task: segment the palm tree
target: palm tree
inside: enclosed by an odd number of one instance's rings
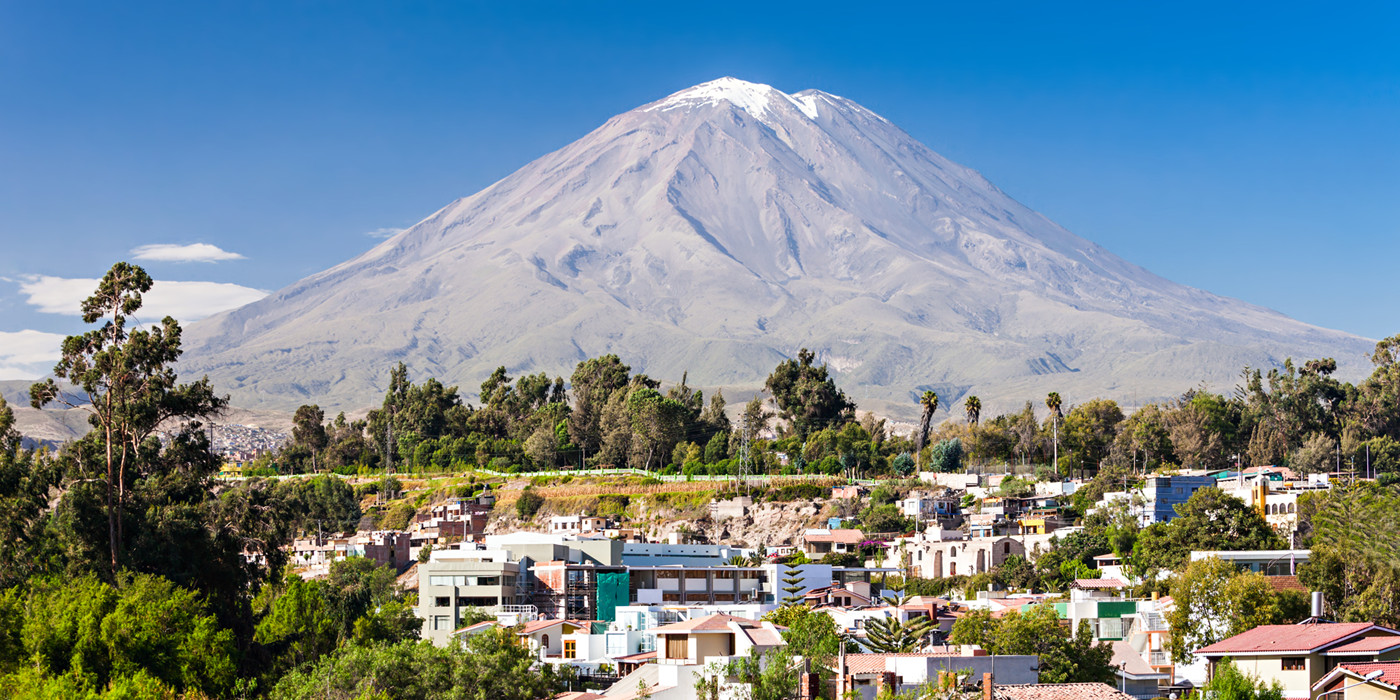
[[[965,400],[965,410],[970,424],[977,425],[980,419],[981,405],[980,399],[974,395],[968,395]]]
[[[1052,468],[1058,477],[1058,421],[1062,414],[1061,408],[1062,402],[1060,395],[1056,392],[1051,391],[1047,396],[1046,401],[1046,406],[1050,409],[1053,423],[1053,457]]]
[[[921,454],[927,438],[932,418],[938,407],[939,401],[938,395],[933,390],[927,390],[921,395],[920,403],[922,410],[920,424],[915,443],[916,464],[921,465]]]

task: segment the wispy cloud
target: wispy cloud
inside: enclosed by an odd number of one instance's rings
[[[60,358],[64,335],[33,330],[12,331],[0,331],[0,380],[26,379],[37,379],[51,371],[54,363]]]
[[[169,244],[156,244],[140,246],[131,250],[135,259],[145,261],[168,262],[215,262],[231,260],[244,259],[243,255],[224,250],[212,244],[198,243],[189,245]]]
[[[237,308],[265,297],[267,292],[235,284],[198,281],[170,281],[158,280],[143,297],[143,306],[137,313],[137,321],[152,322],[168,315],[182,321],[193,321],[227,310]],[[20,292],[26,296],[26,302],[41,312],[75,316],[80,315],[81,301],[93,293],[99,283],[98,279],[81,279],[46,276],[30,276],[20,282]]]
[[[406,229],[387,227],[373,230],[365,233],[366,236],[378,239],[386,239],[404,231]]]

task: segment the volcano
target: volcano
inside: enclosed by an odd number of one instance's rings
[[[725,78],[690,88],[614,117],[589,134],[473,195],[458,200],[354,259],[308,277],[256,302],[194,324],[187,330],[182,373],[207,374],[242,407],[290,410],[303,402],[347,410],[379,403],[392,365],[403,360],[416,380],[429,376],[472,390],[496,367],[568,377],[577,361],[609,352],[657,379],[731,388],[756,388],[777,363],[808,347],[831,367],[839,384],[864,408],[901,418],[917,413],[917,395],[933,388],[948,408],[967,393],[978,394],[988,411],[1014,407],[1058,390],[1069,404],[1100,396],[1131,404],[1177,395],[1203,382],[1227,388],[1244,368],[1277,366],[1284,358],[1332,357],[1359,372],[1372,341],[1302,323],[1273,311],[1171,282],[1082,239],[1008,196],[975,171],[940,156],[879,115],[850,100],[813,89],[789,94],[768,86]]]

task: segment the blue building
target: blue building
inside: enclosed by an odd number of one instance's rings
[[[1177,475],[1173,476],[1156,476],[1148,478],[1143,488],[1144,504],[1142,512],[1143,525],[1161,522],[1169,522],[1177,516],[1175,506],[1186,503],[1197,490],[1209,486],[1216,486],[1216,480],[1212,475],[1192,476]]]

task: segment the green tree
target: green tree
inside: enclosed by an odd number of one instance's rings
[[[0,396],[0,590],[20,583],[43,567],[46,541],[44,531],[49,520],[48,502],[50,489],[58,485],[61,468],[58,462],[46,454],[21,448],[21,438],[14,426],[14,413],[4,399]]]
[[[1040,660],[1040,682],[1047,683],[1093,682],[1108,683],[1115,678],[1115,670],[1111,663],[1112,647],[1106,642],[1094,643],[1088,625],[1083,623],[1073,635],[1063,626],[1053,606],[1041,603],[1025,611],[1011,611],[999,620],[992,618],[989,611],[973,611],[956,621],[948,641],[955,644],[977,644],[992,654],[1013,655],[1037,655]]]
[[[824,612],[814,611],[806,605],[785,605],[765,615],[763,619],[785,628],[783,637],[791,654],[812,660],[818,666],[826,664],[838,655],[845,643],[832,617]]]
[[[1204,700],[1208,698],[1215,700],[1283,700],[1283,686],[1276,680],[1267,684],[1257,677],[1244,674],[1234,663],[1227,660],[1216,665],[1212,677],[1200,691],[1191,693],[1190,700]]]
[[[777,404],[782,418],[788,421],[795,433],[802,438],[821,428],[843,424],[854,419],[855,405],[836,386],[825,364],[814,366],[815,354],[804,348],[799,353],[797,359],[789,359],[779,364],[766,380],[765,386]]]
[[[1083,469],[1092,468],[1097,469],[1099,465],[1108,455],[1108,449],[1116,437],[1118,425],[1125,419],[1122,411],[1115,401],[1104,399],[1094,399],[1088,402],[1072,407],[1064,419],[1064,430],[1066,442],[1071,451],[1073,462]]]
[[[532,518],[538,512],[545,502],[545,498],[532,489],[528,487],[522,491],[515,504],[516,513],[518,518],[525,520]]]
[[[156,576],[121,574],[115,587],[90,574],[75,578],[44,578],[31,580],[27,591],[11,590],[4,598],[10,606],[23,605],[23,617],[7,621],[10,643],[0,645],[0,650],[11,655],[0,659],[0,669],[28,666],[35,679],[52,689],[79,688],[83,693],[96,692],[142,677],[175,691],[221,696],[232,690],[236,677],[233,632],[221,628],[199,595]],[[48,682],[58,678],[68,678],[71,684]]]
[[[1170,583],[1174,606],[1168,617],[1171,633],[1170,645],[1174,660],[1180,663],[1190,663],[1194,650],[1266,624],[1284,624],[1298,621],[1289,617],[1296,614],[1298,605],[1275,593],[1265,577],[1259,573],[1239,571],[1230,563],[1215,557],[1190,562]]]
[[[353,645],[342,647],[312,664],[297,668],[277,682],[269,696],[275,700],[338,700],[345,698],[394,698],[398,700],[436,700],[440,698],[492,698],[502,700],[529,700],[551,697],[564,689],[550,666],[537,667],[535,654],[523,645],[517,644],[512,629],[492,628],[470,638],[462,648],[438,648],[427,642],[402,642],[394,644]]]
[[[930,449],[930,460],[929,465],[931,470],[942,473],[953,473],[962,471],[963,448],[960,438],[954,438],[946,440],[941,440]]]
[[[1285,548],[1285,543],[1257,510],[1249,507],[1240,500],[1213,486],[1197,490],[1186,503],[1176,506],[1177,517],[1168,522],[1150,525],[1139,533],[1132,555],[1133,564],[1143,569],[1173,570],[1181,566],[1192,551],[1228,551]]]
[[[82,397],[63,392],[52,377],[31,387],[31,405],[37,409],[54,402],[87,411],[94,430],[78,442],[74,451],[78,472],[70,480],[99,481],[105,494],[101,507],[107,522],[109,576],[114,576],[122,560],[127,531],[128,493],[136,480],[149,478],[158,459],[159,444],[149,444],[163,422],[189,421],[164,456],[171,457],[183,450],[208,444],[194,440],[192,432],[203,434],[202,421],[227,405],[227,399],[215,396],[207,378],[192,384],[178,385],[172,365],[179,358],[181,329],[175,319],[166,316],[157,327],[132,331],[127,328],[128,319],[142,307],[142,296],[155,283],[142,268],[122,262],[113,266],[102,278],[95,293],[81,303],[84,323],[104,322],[101,328],[64,339],[61,360],[54,366],[53,375],[81,389]],[[199,468],[206,472],[218,468],[214,460],[202,459]]]
[[[328,446],[328,438],[324,424],[324,414],[318,405],[302,405],[296,411],[293,418],[292,440],[294,444],[305,448],[311,455],[314,469],[318,468],[316,460],[319,453]]]
[[[928,617],[915,617],[903,622],[892,618],[872,618],[867,621],[865,645],[873,653],[911,653],[917,651],[926,644],[933,628]]]

